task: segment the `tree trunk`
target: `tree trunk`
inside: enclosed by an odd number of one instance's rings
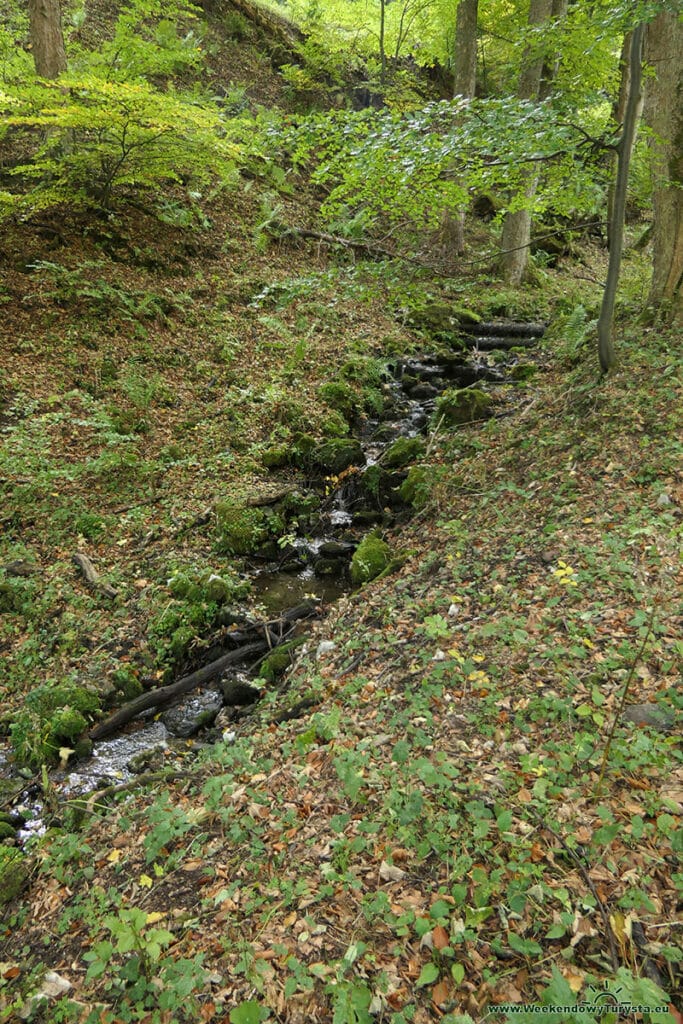
[[[598,324],[598,350],[600,366],[605,373],[614,365],[613,328],[614,309],[620,270],[629,167],[641,101],[642,55],[642,44],[645,28],[641,23],[632,31],[629,59],[629,90],[624,117],[624,126],[617,153],[618,157],[616,181],[614,192],[614,207],[610,232],[611,242],[607,277]]]
[[[477,32],[478,0],[460,0],[457,10],[456,19],[454,64],[454,96],[460,96],[471,99],[475,94],[476,78]]]
[[[651,141],[655,179],[653,197],[653,272],[649,304],[672,318],[674,323],[683,323],[683,26],[674,13],[662,12],[647,26],[645,59],[653,68],[655,77],[648,81],[645,104],[645,118],[653,136]]]
[[[61,21],[61,14],[59,0],[29,0],[30,35],[36,72],[41,78],[54,79],[67,68],[67,60]]]
[[[525,206],[521,209],[507,214],[503,224],[501,244],[502,251],[501,268],[505,281],[515,287],[521,285],[527,268],[531,234],[531,206],[538,182],[538,169],[530,169],[526,174],[522,190]],[[544,99],[549,93],[560,61],[549,61],[547,55],[539,54],[536,48],[529,47],[526,51],[516,93],[520,99],[533,100]],[[528,23],[530,27],[539,26],[555,18],[563,17],[567,8],[567,0],[531,0]]]
[[[617,126],[623,126],[625,118],[630,86],[630,52],[632,33],[630,32],[625,35],[620,58],[620,81],[619,92],[612,109],[612,119]],[[613,221],[617,162],[617,154],[614,153],[611,160],[612,180],[608,188],[607,199],[607,237],[608,249],[612,247],[611,226]],[[639,103],[636,114],[636,125],[633,137],[632,148],[634,148],[643,105],[643,93],[641,89]]]

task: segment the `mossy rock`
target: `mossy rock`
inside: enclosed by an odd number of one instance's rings
[[[512,366],[509,372],[512,380],[519,382],[525,382],[533,378],[537,372],[537,366],[532,363],[519,362]]]
[[[309,459],[310,465],[326,475],[334,476],[338,475],[351,466],[362,464],[364,457],[360,442],[355,439],[331,439],[318,445],[311,453]]]
[[[320,430],[323,436],[331,438],[335,438],[346,437],[349,432],[349,426],[345,418],[340,412],[333,410],[323,419],[320,425]]]
[[[449,389],[442,394],[437,403],[433,418],[434,426],[440,422],[448,426],[463,424],[483,419],[489,415],[492,404],[492,397],[479,388],[466,388],[462,389]]]
[[[291,452],[289,445],[280,444],[271,446],[264,450],[261,456],[261,461],[264,467],[270,469],[280,468],[288,464],[290,460]]]
[[[450,303],[432,302],[413,312],[408,319],[409,324],[434,338],[451,342],[460,341],[459,334],[463,327],[471,328],[480,322],[481,318],[474,312],[464,307],[459,307]]]
[[[17,851],[8,848],[0,851],[0,905],[8,903],[23,891],[29,883],[30,872],[25,856]]]
[[[400,495],[403,501],[417,509],[423,508],[429,499],[430,489],[429,474],[427,468],[420,466],[412,466],[406,478],[403,482],[400,489]]]
[[[73,743],[86,731],[88,722],[82,713],[74,708],[67,707],[55,712],[50,721],[50,739],[55,745],[63,741]]]
[[[7,839],[14,839],[16,834],[15,828],[9,822],[0,821],[0,843]]]
[[[381,574],[388,567],[391,557],[391,550],[388,544],[379,537],[376,533],[372,532],[365,537],[358,546],[352,558],[350,570],[353,583],[360,584],[369,582]]]
[[[220,549],[230,554],[242,555],[251,553],[267,540],[269,533],[267,515],[262,509],[242,506],[227,500],[216,503],[216,512],[218,524]]]
[[[383,459],[383,464],[388,468],[402,468],[418,459],[424,454],[425,448],[424,441],[418,437],[399,437],[387,450]]]
[[[301,637],[277,647],[263,662],[259,671],[259,677],[271,683],[276,681],[289,668],[292,663],[292,655],[293,651],[304,643],[305,637]]]

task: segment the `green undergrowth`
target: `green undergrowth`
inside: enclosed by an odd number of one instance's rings
[[[539,359],[546,368],[493,420],[441,430],[422,459],[419,511],[400,537],[420,551],[393,576],[366,583],[359,595],[341,600],[312,643],[298,647],[281,693],[267,695],[237,735],[187,762],[181,778],[123,792],[106,810],[90,801],[80,831],[57,830],[27,853],[40,878],[6,913],[5,961],[22,964],[0,981],[0,999],[18,1008],[51,966],[67,974],[75,988],[53,1007],[53,1020],[220,1020],[241,1021],[314,1019],[355,1024],[425,1022],[460,1024],[487,1019],[616,1022],[615,1002],[648,1007],[642,1020],[672,1024],[680,961],[681,755],[678,730],[631,724],[623,716],[623,705],[656,705],[680,723],[677,557],[680,543],[679,442],[675,429],[680,363],[666,334],[642,329],[621,341],[622,368],[601,382],[584,352],[558,330]],[[52,893],[48,921],[34,924],[45,891]],[[657,969],[658,984],[643,970],[644,944]],[[60,940],[53,955],[40,941],[47,929]],[[284,709],[291,720],[273,724]]]

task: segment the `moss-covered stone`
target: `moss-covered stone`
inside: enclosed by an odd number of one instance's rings
[[[364,458],[360,442],[355,439],[331,439],[316,446],[308,457],[309,465],[326,475],[337,475],[353,465],[358,465],[362,463]]]
[[[87,728],[87,720],[81,712],[73,708],[65,707],[54,713],[50,721],[50,736],[55,743],[65,741],[73,743]]]
[[[349,425],[346,420],[340,412],[333,410],[325,416],[320,425],[320,429],[323,436],[331,438],[335,438],[346,437],[349,432]]]
[[[433,338],[451,343],[457,343],[462,346],[460,339],[460,330],[464,327],[472,327],[479,323],[481,318],[472,311],[464,307],[459,307],[450,303],[432,302],[413,312],[408,320],[409,324]]]
[[[288,464],[291,455],[290,446],[283,444],[269,446],[263,451],[261,457],[261,461],[264,467],[270,469],[280,468]]]
[[[388,544],[381,539],[376,533],[372,532],[365,537],[358,546],[351,561],[351,576],[354,583],[361,584],[376,578],[387,568],[391,557],[391,550]]]
[[[263,662],[259,671],[259,677],[269,682],[274,682],[288,669],[292,662],[292,655],[295,649],[302,645],[305,640],[304,636],[281,645],[274,650]]]
[[[424,453],[425,449],[424,441],[418,437],[400,437],[392,444],[386,452],[382,461],[387,468],[401,468],[421,457]]]
[[[428,473],[424,467],[418,466],[412,466],[406,478],[403,482],[400,489],[400,495],[403,501],[417,509],[423,508],[426,504],[429,496],[430,489]]]
[[[533,378],[537,372],[537,367],[535,364],[526,362],[518,362],[511,368],[509,372],[512,379],[518,382],[524,382]]]
[[[0,904],[8,903],[23,891],[29,882],[30,872],[26,858],[18,851],[9,848],[0,851]]]
[[[14,827],[8,822],[0,821],[0,843],[7,839],[12,839],[16,836],[16,831]]]
[[[437,403],[433,418],[434,424],[441,422],[448,426],[458,425],[483,419],[489,415],[492,402],[491,396],[479,388],[465,388],[461,389],[449,389],[442,394]]]
[[[230,554],[243,555],[254,551],[268,538],[267,515],[262,509],[242,506],[227,500],[216,503],[216,512],[218,524],[220,549]]]

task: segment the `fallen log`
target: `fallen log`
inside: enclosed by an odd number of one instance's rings
[[[468,347],[481,351],[508,350],[514,348],[530,348],[535,346],[538,341],[538,336],[513,336],[473,335],[467,334],[462,336],[463,343]]]
[[[108,584],[100,580],[92,562],[87,555],[81,552],[72,555],[72,560],[76,566],[80,569],[88,584],[95,590],[110,598],[114,598],[118,596],[118,591]]]
[[[467,334],[473,334],[479,337],[528,338],[539,338],[543,336],[547,328],[546,323],[492,321],[492,322],[480,321],[482,322],[462,323],[461,330]]]
[[[118,710],[106,720],[95,725],[87,734],[88,738],[95,741],[110,735],[144,711],[161,706],[181,695],[189,692],[219,675],[229,666],[262,653],[269,646],[263,641],[248,644],[226,654],[187,676],[183,677],[175,682],[140,695]]]

